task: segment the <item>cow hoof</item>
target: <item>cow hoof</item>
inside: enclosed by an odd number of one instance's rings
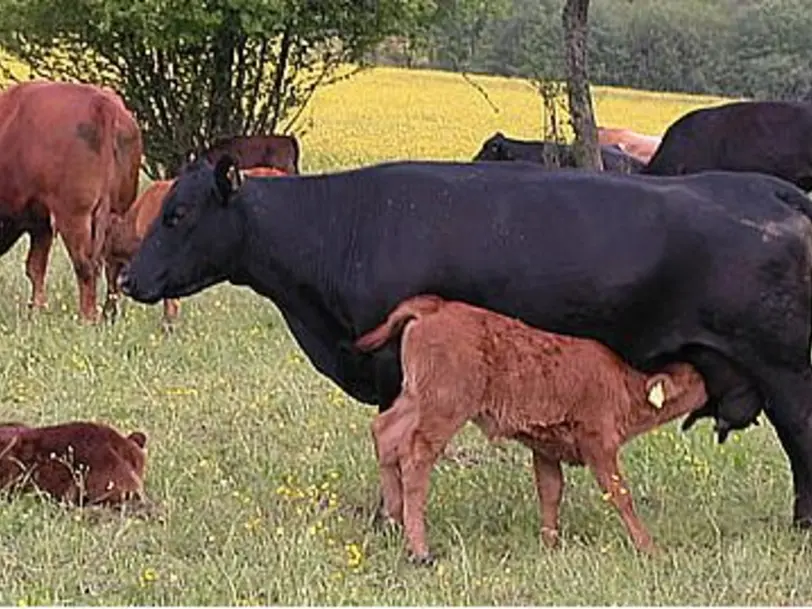
[[[47,311],[49,307],[47,301],[28,301],[27,306],[28,310],[31,312]]]
[[[414,566],[423,567],[429,567],[435,565],[437,561],[436,557],[430,552],[427,552],[423,554],[417,554],[410,552],[408,555],[408,562]]]
[[[108,302],[104,306],[102,310],[102,315],[105,321],[107,321],[113,325],[117,320],[119,312],[116,304]]]
[[[812,529],[812,516],[807,516],[799,517],[797,516],[793,518],[792,526],[797,529],[805,531]]]
[[[545,546],[550,549],[557,549],[559,542],[559,534],[558,529],[554,529],[547,527],[542,527],[541,532],[541,539]]]

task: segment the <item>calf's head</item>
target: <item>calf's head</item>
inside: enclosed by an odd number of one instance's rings
[[[242,179],[234,161],[230,156],[224,154],[213,168],[202,160],[190,164],[174,184],[165,197],[160,214],[152,224],[136,254],[122,277],[121,286],[124,293],[141,302],[153,303],[163,298],[182,298],[227,279],[239,261],[244,227],[242,212],[236,199]]]
[[[648,401],[658,409],[665,409],[677,416],[681,413],[686,413],[704,405],[708,398],[703,378],[697,370],[689,364],[680,362],[667,364],[661,371],[651,375],[646,379],[645,388]]]

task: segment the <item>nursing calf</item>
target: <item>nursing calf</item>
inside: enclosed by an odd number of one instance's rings
[[[564,484],[560,462],[588,465],[611,502],[615,505],[637,549],[651,552],[655,547],[646,529],[635,514],[632,498],[620,473],[617,456],[621,446],[631,438],[700,407],[708,400],[702,376],[688,363],[669,363],[659,372],[648,376],[629,367],[619,356],[597,341],[541,331],[511,318],[460,302],[424,294],[401,302],[382,325],[358,339],[355,345],[364,352],[377,349],[402,333],[401,358],[404,374],[403,387],[392,408],[377,416],[372,425],[378,459],[386,515],[404,525],[409,548],[419,562],[432,561],[425,538],[424,514],[431,469],[446,444],[468,421],[472,421],[491,439],[512,437],[532,449],[535,479],[541,510],[542,538],[549,547],[557,543],[559,506]]]
[[[0,487],[6,489],[17,487],[25,491],[36,489],[59,501],[80,505],[119,505],[130,499],[143,499],[143,484],[146,456],[145,451],[146,435],[137,431],[125,437],[109,426],[87,422],[73,422],[64,424],[35,428],[19,423],[0,424]]]

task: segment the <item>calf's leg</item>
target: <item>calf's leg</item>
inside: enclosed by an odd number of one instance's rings
[[[120,262],[108,259],[104,264],[107,293],[106,300],[102,310],[103,317],[112,323],[115,322],[119,312],[119,307],[120,289],[118,283],[118,279],[123,266]]]
[[[553,548],[558,545],[559,508],[564,486],[563,475],[560,462],[550,460],[537,451],[533,451],[534,477],[539,501],[541,522],[541,537],[546,546]]]
[[[618,447],[591,447],[583,452],[586,463],[592,470],[602,490],[618,511],[635,546],[638,550],[647,553],[653,553],[655,549],[652,539],[635,512],[632,498],[629,490],[620,474],[617,455]]]
[[[408,400],[398,398],[392,408],[380,414],[372,421],[371,426],[379,468],[380,485],[382,497],[382,508],[377,515],[385,519],[390,519],[400,524],[403,524],[403,497],[400,459],[401,445],[413,431],[416,420]]]

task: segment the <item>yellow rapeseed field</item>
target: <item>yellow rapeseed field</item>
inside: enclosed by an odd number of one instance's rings
[[[487,76],[471,76],[472,80],[484,89],[498,111],[494,110],[482,95],[459,74],[429,70],[411,70],[396,68],[374,68],[320,90],[304,113],[296,131],[302,130],[302,156],[305,169],[347,167],[375,161],[403,159],[470,159],[489,135],[498,130],[511,137],[539,139],[542,129],[542,106],[540,97],[528,80]],[[606,87],[594,87],[593,92],[598,124],[608,126],[627,127],[646,134],[660,134],[678,117],[690,110],[723,102],[722,98],[648,92]]]

